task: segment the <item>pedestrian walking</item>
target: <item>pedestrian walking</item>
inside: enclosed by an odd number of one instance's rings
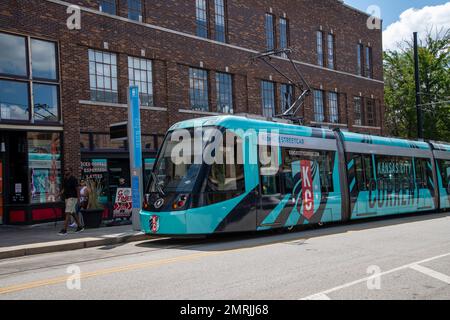
[[[65,220],[63,229],[59,233],[59,235],[67,235],[67,231],[68,225],[70,221],[70,217],[73,217],[77,225],[76,233],[84,231],[84,228],[79,219],[76,208],[78,203],[79,194],[78,183],[77,179],[73,175],[72,171],[69,167],[65,172],[63,183],[63,188],[61,193],[65,200]]]

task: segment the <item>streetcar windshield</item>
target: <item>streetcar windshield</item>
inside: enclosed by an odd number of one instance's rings
[[[195,159],[194,140],[194,129],[189,130],[183,130],[183,133],[175,131],[169,133],[166,138],[161,150],[160,155],[154,168],[148,190],[150,192],[172,192],[191,193],[194,187],[202,165],[202,163]],[[182,146],[186,148],[180,152]],[[202,150],[199,150],[201,156]],[[191,146],[190,148],[186,146]]]

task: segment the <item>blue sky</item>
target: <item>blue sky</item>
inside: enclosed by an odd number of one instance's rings
[[[419,41],[424,39],[427,33],[442,30],[446,30],[450,29],[450,0],[344,0],[347,4],[356,8],[362,11],[367,12],[376,16],[380,15],[383,20],[383,48],[386,50],[399,50],[404,41],[411,40],[413,32],[418,32],[419,36]],[[368,7],[377,6],[381,12],[376,14],[372,10],[368,11]]]
[[[345,0],[345,4],[346,3],[350,5],[363,11],[366,11],[368,7],[372,5],[378,5],[381,9],[381,16],[383,20],[383,24],[384,30],[389,25],[394,22],[398,20],[401,13],[406,10],[413,7],[418,9],[422,8],[426,6],[432,6],[437,5],[444,4],[449,1],[443,0]]]

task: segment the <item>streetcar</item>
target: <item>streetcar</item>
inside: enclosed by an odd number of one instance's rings
[[[140,216],[142,230],[147,234],[170,236],[191,236],[290,228],[303,225],[312,225],[418,212],[435,212],[441,210],[450,210],[450,144],[407,140],[360,134],[349,132],[301,126],[283,121],[272,121],[244,116],[227,115],[187,120],[176,124],[169,129],[159,153],[148,185],[145,190],[144,201]]]

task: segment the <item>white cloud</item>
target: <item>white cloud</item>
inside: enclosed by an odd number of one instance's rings
[[[434,6],[427,6],[421,9],[411,8],[405,11],[400,15],[399,20],[389,25],[383,33],[383,44],[384,50],[393,50],[397,49],[398,43],[404,40],[411,40],[413,32],[417,31],[420,39],[425,35],[427,30],[433,29],[450,28],[450,1],[445,4]]]

